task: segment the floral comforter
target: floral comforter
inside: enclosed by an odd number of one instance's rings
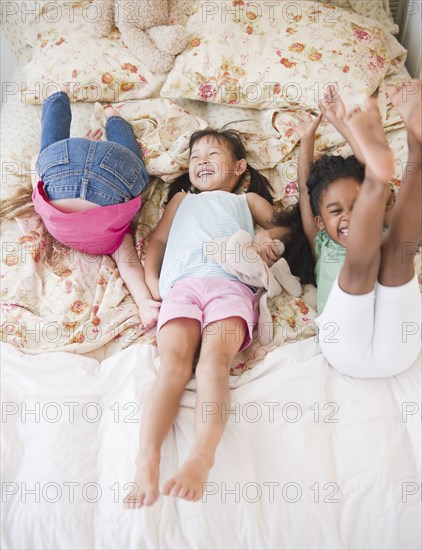
[[[269,24],[264,17],[254,17],[256,5],[243,2],[224,0],[230,9],[245,10],[252,31],[243,32],[242,20],[222,25],[218,12],[215,16],[217,44],[215,50],[209,50],[211,20],[203,20],[203,13],[211,7],[205,1],[171,0],[171,20],[193,27],[189,47],[176,61],[175,69],[167,81],[167,89],[179,91],[176,99],[157,98],[163,79],[147,76],[153,99],[138,99],[146,97],[141,67],[128,62],[127,50],[111,37],[99,39],[86,19],[81,16],[92,0],[60,2],[63,17],[57,21],[51,16],[52,3],[43,2],[39,20],[21,26],[18,18],[12,18],[7,28],[12,47],[22,61],[12,84],[6,90],[7,102],[2,110],[1,132],[2,160],[2,197],[8,197],[17,188],[31,189],[30,159],[39,149],[41,106],[27,104],[32,102],[28,89],[35,90],[40,83],[62,78],[73,80],[76,62],[78,71],[86,67],[90,90],[95,82],[101,88],[111,85],[101,72],[101,59],[115,69],[114,78],[141,80],[140,96],[120,97],[116,105],[123,117],[132,123],[152,181],[143,195],[143,206],[136,222],[136,247],[141,261],[147,250],[149,238],[163,211],[168,187],[175,178],[187,169],[189,137],[193,131],[206,126],[221,127],[228,123],[242,132],[247,143],[248,161],[268,177],[273,186],[277,208],[288,206],[298,200],[297,175],[298,137],[291,127],[306,109],[316,112],[311,103],[287,104],[276,102],[271,109],[245,109],[241,102],[230,106],[209,101],[198,101],[185,90],[180,93],[180,86],[189,69],[195,70],[200,55],[225,55],[219,44],[240,31],[245,48],[252,48]],[[89,256],[70,250],[63,254],[58,268],[48,268],[45,229],[38,216],[34,214],[29,218],[19,217],[2,225],[1,316],[0,329],[2,340],[31,355],[46,351],[65,351],[102,360],[135,343],[155,343],[155,331],[144,332],[140,329],[138,311],[121,278],[114,262],[109,256]],[[269,346],[262,347],[255,338],[251,347],[237,356],[233,364],[233,374],[249,368],[274,347],[315,336],[315,289],[307,284],[300,298],[294,298],[284,292],[270,301],[275,337]],[[389,34],[385,40],[392,43],[389,67],[382,67],[386,79],[373,79],[389,142],[396,154],[397,172],[393,185],[397,188],[407,153],[405,133],[400,118],[386,98],[386,83],[403,81],[408,75],[399,66],[403,61],[403,50]],[[104,127],[105,118],[101,104],[84,101],[72,104],[73,118],[71,136],[82,136],[90,128]],[[316,153],[349,154],[350,150],[339,135],[327,124],[321,123],[316,143]],[[310,58],[313,64],[325,61],[299,45],[299,32],[307,32],[306,18],[295,17],[287,32],[294,30],[292,52]],[[75,19],[71,32],[85,28],[84,48],[72,44],[65,15],[70,6]],[[336,4],[350,12],[335,11],[338,19],[344,25],[350,20],[355,34],[355,19],[347,0],[336,0]],[[111,54],[111,45],[123,51],[123,64]],[[350,72],[341,70],[343,89],[350,85]],[[60,39],[46,47],[45,35],[60,34]],[[96,52],[92,67],[88,61],[89,39],[94,41],[91,50]],[[281,62],[277,53],[273,69],[278,73]],[[270,30],[281,40],[280,29],[270,25]],[[369,27],[376,37],[382,37],[371,21]],[[34,46],[29,58],[24,58],[29,44]],[[17,82],[22,82],[22,93],[17,92]],[[303,13],[312,8],[302,2]],[[352,56],[353,43],[345,45]],[[254,60],[246,56],[249,64],[252,71]],[[101,39],[109,45],[101,50]],[[323,8],[333,11],[331,3]],[[172,79],[178,81],[172,86],[168,86]]]
[[[64,255],[59,268],[53,271],[45,263],[45,229],[35,213],[31,218],[18,218],[3,225],[1,292],[2,298],[1,339],[33,355],[43,351],[65,351],[103,359],[135,343],[155,343],[155,331],[144,332],[140,329],[137,308],[123,283],[115,264],[110,256],[90,256],[71,250]],[[143,206],[137,223],[136,246],[141,260],[146,252],[149,238],[161,215],[169,184],[186,169],[188,161],[188,139],[193,130],[205,127],[210,121],[200,118],[210,112],[192,102],[180,107],[174,102],[163,98],[118,104],[121,114],[133,124],[152,181],[143,196]],[[298,137],[291,128],[300,112],[279,111],[263,111],[251,125],[254,130],[246,130],[244,121],[234,125],[244,133],[250,162],[263,170],[274,186],[277,207],[281,208],[297,201],[297,178],[296,167]],[[294,298],[284,292],[271,300],[270,305],[274,326],[274,340],[264,348],[255,340],[251,347],[238,355],[233,365],[233,373],[242,372],[276,346],[315,336],[315,289],[307,284],[301,297]],[[15,148],[6,147],[2,158],[11,165],[4,191],[6,195],[17,185],[30,185],[29,155],[36,151],[40,110],[31,119],[31,130],[26,133],[27,143],[17,138]],[[401,167],[407,156],[406,138],[399,116],[388,103],[383,85],[378,93],[388,139],[396,154],[397,162],[397,177],[393,183],[399,187]],[[341,137],[327,125],[322,124],[316,142],[316,153],[348,154],[348,149]],[[104,126],[104,114],[101,104],[85,104],[72,107],[77,111],[75,132],[83,125],[93,128]],[[230,116],[230,107],[212,106],[221,113],[210,117],[214,125]],[[28,106],[17,105],[15,112],[27,116]],[[10,115],[5,114],[4,132]]]

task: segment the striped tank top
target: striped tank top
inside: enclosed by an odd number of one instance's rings
[[[211,252],[217,245],[216,240],[225,237],[230,236],[239,230],[246,230],[254,237],[254,226],[252,216],[244,193],[237,195],[229,192],[216,190],[194,194],[188,193],[180,204],[173,220],[166,248],[159,279],[161,297],[163,298],[171,287],[179,280],[189,277],[201,278],[218,277],[236,281],[236,277],[227,273],[213,260],[207,258],[206,254]],[[227,250],[227,254],[240,252]]]

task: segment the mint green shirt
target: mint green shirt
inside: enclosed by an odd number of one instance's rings
[[[317,310],[320,315],[324,308],[332,287],[343,265],[346,252],[346,248],[337,243],[331,239],[325,230],[321,230],[316,236],[314,242],[315,251],[317,258],[317,262],[315,268],[315,273],[317,288]]]

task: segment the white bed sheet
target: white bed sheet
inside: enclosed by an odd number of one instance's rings
[[[135,345],[99,363],[96,359],[63,353],[25,354],[8,345],[2,345],[2,549],[216,548],[343,549],[412,549],[421,547],[420,423],[421,383],[420,359],[402,375],[384,380],[358,380],[340,375],[327,365],[313,339],[274,350],[251,370],[231,379],[232,401],[238,416],[230,415],[203,502],[189,503],[162,496],[153,508],[127,512],[122,505],[126,483],[132,482],[138,445],[139,411],[159,363],[156,347]],[[2,160],[14,163],[17,171],[6,179],[1,192],[6,195],[26,178],[30,156],[36,152],[39,141],[41,107],[26,106],[15,96],[2,111]],[[186,389],[177,421],[163,448],[161,471],[163,481],[172,474],[186,455],[193,440],[195,383],[193,379]],[[203,117],[212,126],[253,118],[232,126],[274,134],[271,118],[264,112],[253,113],[190,101],[179,101],[191,113]],[[72,106],[74,117],[72,135],[84,134],[93,106],[80,103]],[[19,70],[12,81],[24,81],[23,73]]]
[[[139,412],[146,392],[155,376],[159,361],[155,347],[135,345],[102,362],[66,353],[53,353],[29,356],[4,343],[2,350],[3,407],[2,412],[2,548],[7,549],[211,548],[344,549],[412,549],[421,547],[420,494],[420,419],[421,381],[420,360],[399,376],[386,379],[354,379],[338,374],[325,362],[316,343],[311,339],[275,350],[253,369],[231,379],[231,398],[235,414],[230,415],[203,500],[197,504],[162,496],[152,508],[132,511],[123,509],[124,486],[133,479],[138,442]],[[171,475],[186,455],[194,437],[195,379],[188,384],[177,420],[164,445],[161,468],[162,481]]]

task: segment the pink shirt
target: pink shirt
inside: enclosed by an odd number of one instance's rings
[[[60,211],[52,205],[47,197],[43,188],[43,182],[39,181],[33,192],[32,198],[35,210],[41,217],[47,230],[54,237],[64,245],[88,254],[112,254],[120,245],[129,228],[130,223],[141,205],[141,196],[137,197],[124,203],[90,209],[78,212],[66,213]]]

